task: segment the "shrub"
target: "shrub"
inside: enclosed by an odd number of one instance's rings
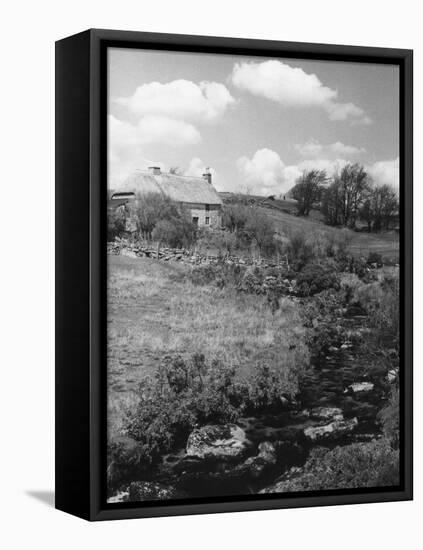
[[[317,294],[314,299],[305,304],[302,311],[304,322],[304,326],[308,328],[308,344],[313,355],[326,354],[330,346],[335,345],[340,345],[345,338],[344,328],[339,323],[339,319],[342,315],[344,303],[344,296],[342,292],[336,292],[331,289]]]
[[[193,284],[201,286],[207,285],[213,283],[220,288],[231,286],[235,287],[239,285],[242,280],[245,271],[245,267],[242,267],[236,264],[219,263],[215,264],[207,264],[194,267],[189,274],[188,277]]]
[[[383,432],[393,448],[397,449],[399,445],[399,390],[396,386],[392,391],[388,403],[378,414],[378,420],[382,427]]]
[[[237,232],[243,230],[249,218],[250,209],[243,205],[229,204],[231,205],[225,205],[223,209],[222,222],[223,226],[227,228],[232,232]]]
[[[352,238],[351,232],[346,229],[340,229],[331,231],[326,234],[327,239],[327,243],[326,252],[328,256],[335,257],[339,257],[346,256],[348,252],[349,246],[351,242]]]
[[[112,241],[117,237],[121,237],[125,232],[126,226],[125,219],[125,215],[122,208],[118,208],[108,212],[107,235],[107,239],[110,243]]]
[[[304,232],[299,231],[292,234],[290,238],[290,242],[288,248],[288,255],[291,262],[297,262],[299,269],[314,258],[312,247],[308,241],[307,243],[307,238]]]
[[[139,194],[137,197],[135,210],[137,219],[137,228],[141,236],[148,239],[151,239],[153,230],[158,222],[162,220],[170,220],[180,218],[180,210],[177,203],[161,193],[150,192],[150,193]]]
[[[199,228],[197,235],[197,245],[200,250],[205,250],[207,252],[211,249],[217,252],[219,256],[223,256],[227,254],[231,254],[237,249],[237,239],[235,233],[225,230],[211,230],[207,228]]]
[[[179,357],[168,360],[160,366],[153,378],[148,378],[141,383],[138,390],[139,402],[137,409],[132,413],[128,413],[127,433],[139,443],[142,454],[142,463],[146,466],[152,465],[158,458],[185,442],[190,432],[197,424],[234,422],[238,417],[240,402],[237,386],[234,379],[235,370],[226,367],[216,360],[209,365],[202,354],[195,354],[189,362]]]
[[[394,486],[399,484],[399,452],[392,449],[388,442],[383,439],[366,443],[357,443],[342,447],[336,447],[331,450],[320,447],[312,449],[308,460],[298,476],[277,483],[274,492],[286,492],[337,489]]]
[[[372,327],[377,329],[380,336],[390,342],[391,347],[398,349],[399,343],[399,330],[400,314],[399,309],[400,305],[399,298],[399,275],[398,270],[384,272],[378,281],[362,285],[357,288],[354,294],[354,301],[360,305],[368,314],[368,324]]]
[[[152,232],[152,239],[165,244],[173,248],[188,247],[195,241],[196,229],[194,225],[184,216],[180,215],[179,217],[174,217],[167,219],[159,220],[156,224]]]
[[[276,243],[274,239],[274,228],[270,219],[263,213],[255,209],[249,209],[249,215],[245,224],[242,236],[244,240],[249,244],[255,244],[259,249],[261,253],[267,256],[270,256],[274,254],[276,250]]]
[[[260,365],[252,379],[247,385],[246,396],[246,406],[253,410],[265,410],[267,413],[273,409],[279,409],[285,405],[287,400],[290,396],[287,392],[287,376],[288,372],[282,369],[278,369],[266,364]]]
[[[368,265],[375,264],[378,266],[376,267],[380,267],[384,264],[383,263],[382,255],[379,253],[373,251],[368,253],[367,263]]]
[[[340,286],[339,279],[333,268],[319,264],[314,263],[306,265],[297,277],[297,285],[296,289],[299,296],[310,296],[325,290],[332,288],[339,291]]]

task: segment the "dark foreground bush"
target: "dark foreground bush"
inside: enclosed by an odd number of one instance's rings
[[[378,421],[380,422],[384,434],[394,448],[398,448],[399,444],[399,419],[399,390],[396,386],[392,391],[388,403],[378,414]]]
[[[156,459],[185,442],[190,432],[198,424],[234,422],[237,418],[240,404],[239,390],[234,379],[235,371],[215,361],[208,365],[203,355],[195,354],[189,362],[179,357],[168,361],[161,365],[153,378],[148,378],[139,385],[139,405],[133,413],[129,413],[127,428],[128,435],[137,441],[141,450],[142,458],[141,462],[146,466],[151,465]]]
[[[308,329],[308,345],[313,355],[326,355],[328,350],[332,346],[338,346],[342,344],[345,338],[345,332],[340,322],[345,304],[345,293],[335,291],[331,289],[318,294],[311,300],[307,301],[302,310],[302,314],[304,325]]]
[[[324,265],[314,263],[306,265],[298,275],[297,280],[297,291],[298,295],[303,297],[310,296],[329,289],[340,290],[340,282],[334,268]]]
[[[153,377],[145,379],[139,386],[139,403],[135,411],[128,413],[126,432],[131,442],[135,440],[136,446],[118,443],[109,446],[109,463],[136,463],[138,470],[157,464],[163,455],[184,446],[190,433],[197,425],[216,424],[223,424],[237,421],[238,417],[246,411],[268,408],[282,407],[286,405],[286,393],[290,387],[295,387],[287,377],[286,369],[279,372],[266,366],[259,368],[254,376],[247,382],[239,381],[235,376],[235,369],[227,367],[218,361],[207,362],[203,354],[195,354],[188,362],[180,357],[170,359],[161,365]]]
[[[376,252],[371,252],[368,254],[367,263],[368,265],[376,264],[377,267],[381,267],[383,264],[383,259],[381,254]]]
[[[331,450],[319,447],[312,449],[308,460],[298,476],[280,482],[273,488],[275,492],[286,492],[356,488],[394,486],[399,484],[399,452],[392,448],[385,439],[364,443],[357,443],[341,447],[336,447]]]

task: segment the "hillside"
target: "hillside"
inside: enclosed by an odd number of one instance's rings
[[[260,196],[230,193],[220,193],[225,204],[242,204],[256,207],[271,219],[277,232],[288,235],[300,231],[308,233],[323,232],[328,234],[342,232],[348,236],[350,250],[354,255],[367,257],[370,252],[374,252],[380,254],[385,258],[391,261],[397,262],[399,257],[399,236],[397,232],[393,231],[382,233],[372,234],[362,231],[354,231],[349,229],[332,227],[325,224],[320,211],[316,209],[312,210],[308,218],[296,216],[295,200],[272,199]]]

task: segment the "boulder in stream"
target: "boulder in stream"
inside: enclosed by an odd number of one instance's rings
[[[393,383],[397,380],[398,376],[398,369],[392,369],[388,371],[387,376],[386,378],[388,383],[392,384]]]
[[[325,421],[330,420],[343,420],[343,413],[341,409],[337,407],[317,407],[310,410],[306,410],[302,412],[303,415],[312,419]]]
[[[312,441],[320,441],[324,440],[337,439],[353,431],[358,423],[357,417],[349,420],[335,420],[326,425],[318,426],[310,426],[304,429],[304,434],[306,438]]]
[[[238,467],[238,471],[247,473],[254,478],[260,477],[263,473],[276,464],[277,460],[277,454],[274,445],[268,441],[261,442],[258,447],[258,453],[256,456],[250,457],[242,464]]]
[[[362,382],[357,382],[352,384],[345,389],[344,393],[354,392],[352,393],[364,392],[368,392],[373,390],[374,388],[374,384],[370,382],[364,381]]]
[[[225,461],[234,461],[242,459],[250,446],[250,442],[247,438],[244,430],[235,424],[228,424],[224,425],[208,425],[194,430],[190,435],[187,442],[186,451],[186,455],[190,457],[196,457],[202,459]]]

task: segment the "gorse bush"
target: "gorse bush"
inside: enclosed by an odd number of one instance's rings
[[[327,265],[315,264],[307,264],[298,275],[297,278],[297,284],[296,291],[299,296],[311,296],[328,289],[340,290],[340,283],[339,278],[334,269]]]
[[[194,267],[189,273],[188,278],[193,284],[201,286],[213,284],[219,288],[230,286],[237,287],[240,283],[246,270],[245,267],[235,264],[229,264],[221,262],[217,264],[207,264]]]
[[[197,232],[197,239],[196,243],[197,247],[202,253],[206,253],[210,250],[217,252],[219,256],[224,256],[228,254],[232,254],[236,251],[238,244],[236,234],[227,230],[217,231],[212,231],[208,228],[199,228]]]
[[[107,241],[113,241],[116,237],[120,237],[125,234],[126,226],[125,215],[121,207],[116,209],[108,212],[107,227]]]
[[[343,292],[337,292],[332,289],[321,292],[314,296],[313,300],[308,301],[303,308],[302,313],[304,325],[308,330],[308,344],[313,355],[325,355],[332,344],[336,346],[342,344],[345,336],[343,328],[339,323],[339,320],[342,315],[345,302],[345,298]]]
[[[378,413],[378,420],[381,424],[383,433],[394,449],[397,449],[399,445],[399,387],[394,387],[390,395],[388,404]]]
[[[290,387],[293,392],[298,390],[297,380],[289,380],[293,376],[289,369],[277,369],[264,363],[250,379],[244,381],[237,378],[235,368],[226,366],[218,360],[207,362],[203,354],[194,354],[189,361],[180,357],[170,358],[161,365],[153,377],[145,379],[139,386],[138,392],[139,402],[135,410],[127,412],[127,420],[125,430],[128,436],[137,442],[136,451],[131,451],[131,460],[136,461],[140,468],[147,468],[158,463],[164,454],[184,445],[191,431],[198,425],[235,423],[240,415],[248,411],[286,407]],[[122,445],[116,445],[110,447],[111,461],[120,462],[122,453]]]
[[[152,240],[163,243],[173,248],[188,247],[195,241],[196,235],[196,229],[186,216],[182,215],[169,219],[164,219],[157,222],[152,232]]]
[[[243,230],[249,218],[251,209],[244,205],[229,204],[224,206],[223,211],[222,220],[223,226],[227,228],[230,232],[235,232]]]
[[[265,410],[268,412],[286,405],[287,401],[287,387],[289,383],[290,371],[283,371],[267,364],[260,365],[252,379],[247,385],[244,392],[246,408],[254,410]],[[295,380],[292,385],[296,387],[297,380]]]
[[[232,233],[236,236],[236,244],[231,243],[233,249],[246,250],[258,249],[261,254],[267,257],[270,257],[282,251],[282,245],[275,237],[275,231],[273,223],[266,214],[257,208],[240,205],[225,205],[223,212],[223,225]]]
[[[377,333],[388,342],[390,346],[398,350],[399,346],[399,324],[400,320],[399,281],[399,275],[397,270],[384,271],[377,281],[359,286],[354,292],[353,301],[361,306],[366,312],[368,316],[368,323],[372,328],[377,329]]]
[[[382,254],[375,252],[371,252],[368,254],[367,263],[370,264],[375,264],[379,267],[381,267],[383,264]]]
[[[139,404],[135,411],[128,414],[127,433],[139,443],[143,457],[142,462],[146,465],[150,465],[165,453],[170,451],[179,445],[184,444],[190,432],[197,424],[233,422],[237,419],[239,412],[239,402],[238,391],[234,377],[235,371],[216,361],[208,364],[202,354],[195,354],[189,362],[179,357],[167,360],[159,368],[153,378],[148,378],[139,385]]]
[[[291,262],[296,262],[296,267],[300,268],[305,265],[314,258],[313,250],[311,244],[307,240],[305,233],[298,231],[291,235],[289,244],[288,249],[288,255]]]
[[[285,492],[319,490],[393,486],[399,485],[399,453],[391,447],[386,440],[382,439],[368,443],[355,443],[347,446],[337,447],[331,450],[320,447],[312,449],[309,457],[300,474],[277,484],[277,492]]]
[[[149,240],[153,239],[173,247],[189,246],[196,240],[196,229],[184,207],[166,196],[159,193],[151,192],[137,195],[134,209],[139,236]]]

